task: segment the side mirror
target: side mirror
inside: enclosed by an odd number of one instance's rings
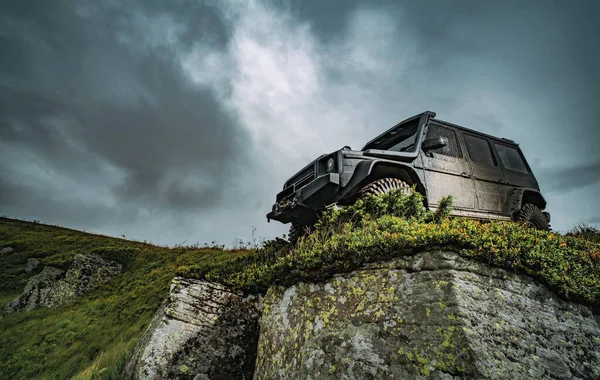
[[[446,137],[440,136],[436,136],[438,137],[429,138],[424,140],[422,144],[421,148],[426,152],[444,147],[448,145],[448,140]]]

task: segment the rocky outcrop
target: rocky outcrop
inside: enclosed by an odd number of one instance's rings
[[[300,283],[289,287],[273,286],[263,298],[233,293],[221,285],[205,281],[174,278],[166,304],[158,311],[123,374],[124,379],[357,379],[471,378],[476,379],[594,379],[600,377],[600,319],[589,307],[565,301],[529,277],[512,273],[461,257],[457,253],[438,251],[417,254],[383,263],[371,264],[353,272],[339,275],[321,283]]]
[[[251,379],[253,375],[258,337],[258,325],[260,305],[260,298],[253,296],[246,297],[231,292],[221,285],[205,281],[187,279],[176,277],[172,282],[168,299],[165,304],[157,313],[147,331],[136,348],[132,360],[127,364],[123,375],[123,379]]]
[[[253,379],[341,379],[468,378],[523,379],[527,378],[586,379],[600,378],[600,320],[588,307],[563,301],[545,287],[528,277],[511,273],[463,258],[452,252],[427,252],[385,263],[375,264],[354,272],[337,276],[325,282],[313,284],[302,283],[286,288],[273,286],[264,298],[255,374]]]
[[[32,272],[39,264],[39,260],[33,258],[29,258],[27,262],[27,264],[25,270],[28,273]]]
[[[122,272],[122,264],[103,259],[98,256],[77,254],[67,271],[50,266],[46,266],[40,273],[31,277],[28,282],[22,295],[6,306],[5,312],[10,313],[21,310],[31,310],[43,307],[54,307],[67,304],[88,293],[99,285],[108,281],[114,276]],[[33,262],[28,262],[28,266],[35,266]]]
[[[13,252],[15,250],[11,247],[5,247],[1,249],[0,250],[0,254],[8,254]]]
[[[11,313],[20,310],[32,310],[39,307],[50,306],[56,298],[52,293],[53,293],[52,289],[58,279],[64,275],[65,271],[51,266],[46,266],[40,273],[30,278],[21,296],[13,301],[5,307],[5,313]]]

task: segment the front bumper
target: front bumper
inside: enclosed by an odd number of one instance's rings
[[[335,196],[339,189],[340,185],[340,173],[327,173],[316,178],[306,185],[298,189],[294,192],[273,205],[272,211],[267,214],[268,221],[272,220],[276,220],[283,223],[288,223],[294,221],[307,222],[314,217],[316,209],[320,208],[335,201]]]

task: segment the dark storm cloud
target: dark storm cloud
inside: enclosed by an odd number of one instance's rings
[[[77,193],[66,199],[57,196],[56,192],[44,191],[15,183],[0,175],[0,215],[4,215],[6,205],[21,205],[21,211],[19,215],[5,215],[11,217],[17,217],[24,220],[37,220],[43,223],[53,224],[53,222],[59,220],[62,225],[75,227],[81,229],[100,228],[111,221],[118,220],[125,223],[133,223],[138,216],[137,208],[123,206],[117,209],[103,205],[90,204],[89,200],[79,198]]]
[[[483,84],[493,79],[503,84],[505,94],[530,98],[523,108],[538,108],[538,122],[547,128],[548,136],[539,135],[540,144],[554,133],[558,134],[563,128],[564,134],[579,140],[600,141],[600,128],[596,127],[600,114],[600,71],[596,69],[600,63],[600,50],[589,47],[597,46],[600,30],[597,23],[590,20],[590,15],[600,14],[600,2],[594,1],[565,2],[556,0],[542,1],[517,1],[490,2],[473,0],[456,2],[423,1],[406,3],[403,8],[416,17],[411,18],[423,46],[431,50],[427,63],[428,68],[444,68],[444,62],[451,62],[464,70],[475,70]],[[442,86],[448,80],[444,77],[448,70],[431,70],[438,78]],[[592,154],[589,143],[581,154]],[[426,21],[417,15],[427,15]]]
[[[191,211],[219,206],[225,188],[247,161],[246,135],[232,115],[218,102],[210,89],[191,85],[180,67],[178,57],[198,41],[216,46],[225,44],[226,32],[210,9],[190,13],[188,8],[171,7],[167,10],[158,5],[141,9],[131,2],[127,8],[91,3],[87,8],[64,2],[51,4],[41,1],[38,7],[14,3],[0,11],[6,23],[0,29],[1,72],[0,79],[0,140],[34,154],[53,169],[74,179],[98,169],[103,164],[113,165],[125,178],[113,188],[113,194],[124,202],[150,208],[165,207]],[[183,28],[172,45],[145,36],[145,28],[166,27],[170,25],[145,25],[164,13],[172,15]],[[6,194],[24,191],[5,179],[0,190],[5,195],[0,199],[13,201],[24,198]],[[24,208],[36,202],[20,202]]]
[[[189,47],[199,43],[214,47],[221,47],[226,45],[230,37],[231,30],[227,28],[221,16],[215,8],[215,3],[210,1],[187,0],[174,2],[170,1],[166,2],[162,1],[151,3],[143,0],[135,4],[143,7],[148,12],[160,15],[163,14],[170,14],[175,16],[178,22],[185,26],[179,41],[184,47]]]
[[[83,228],[98,226],[111,231],[127,226],[127,235],[158,236],[164,242],[192,240],[197,231],[207,240],[246,233],[252,224],[264,228],[264,217],[283,181],[311,157],[354,140],[367,141],[377,132],[412,114],[431,108],[442,119],[519,141],[544,190],[548,190],[555,224],[587,219],[598,213],[598,203],[588,198],[598,184],[597,143],[600,139],[600,81],[597,22],[591,17],[600,11],[600,2],[526,1],[449,1],[269,0],[249,2],[234,0],[131,1],[127,0],[17,2],[0,0],[0,213],[57,222]],[[559,195],[567,189],[576,195],[567,201]]]
[[[492,90],[502,94],[528,99],[529,107],[534,108],[539,115],[538,122],[556,131],[554,124],[561,124],[572,133],[585,134],[594,141],[600,141],[600,129],[592,126],[600,117],[600,70],[596,70],[600,62],[600,51],[589,47],[598,45],[599,26],[589,15],[600,14],[600,1],[565,2],[558,0],[525,1],[513,0],[499,2],[475,0],[448,1],[428,0],[399,2],[392,0],[369,2],[334,0],[325,2],[292,1],[288,7],[304,21],[309,22],[321,40],[337,42],[344,36],[347,17],[358,9],[381,9],[395,16],[404,31],[410,31],[409,38],[419,46],[419,63],[411,69],[413,77],[401,84],[392,83],[397,92],[426,93],[431,103],[443,103],[454,109],[461,105],[461,93],[465,88],[461,84],[479,82],[482,89],[497,84]],[[518,114],[499,117],[483,109],[471,111],[470,121],[484,125],[491,133],[507,128],[517,140],[520,131],[509,125],[507,119],[518,118]],[[575,113],[565,114],[562,107],[567,107]],[[368,37],[369,30],[363,32]],[[398,35],[399,39],[407,36]]]
[[[558,193],[580,188],[599,183],[600,181],[600,162],[596,162],[574,167],[570,167],[550,168],[542,170],[539,174],[540,179],[545,185],[544,189],[550,193]]]
[[[119,193],[129,198],[140,194],[157,192],[162,180],[170,174],[179,178],[202,177],[211,179],[201,188],[189,193],[179,179],[166,184],[166,198],[171,206],[197,207],[203,204],[214,205],[227,182],[237,171],[235,167],[246,154],[243,144],[244,133],[226,113],[208,90],[200,90],[187,86],[175,73],[176,69],[164,67],[157,58],[140,67],[136,70],[140,80],[152,95],[152,99],[126,108],[119,105],[107,103],[95,110],[83,123],[87,126],[84,131],[85,141],[93,141],[90,150],[99,154],[130,174],[127,182]],[[155,202],[161,194],[154,194]]]

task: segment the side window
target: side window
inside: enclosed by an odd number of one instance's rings
[[[504,145],[495,143],[495,146],[498,153],[501,161],[504,167],[511,170],[523,173],[528,173],[527,167],[523,161],[522,158],[517,149]]]
[[[497,163],[494,157],[489,144],[487,140],[483,138],[477,137],[472,135],[464,134],[464,138],[469,156],[473,162],[492,167],[497,166]]]
[[[439,154],[454,157],[462,157],[462,155],[457,139],[455,132],[451,129],[435,125],[430,124],[428,127],[427,138],[433,138],[437,137],[442,136],[447,138],[448,144],[444,147],[430,151],[437,154]]]

